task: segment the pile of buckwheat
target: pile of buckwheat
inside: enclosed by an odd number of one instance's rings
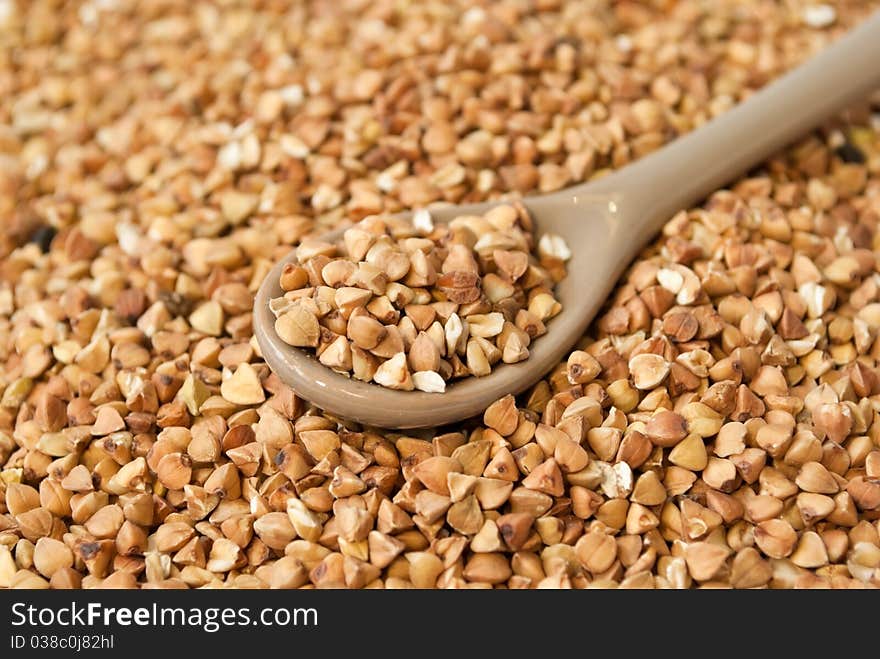
[[[285,295],[270,300],[277,335],[290,346],[313,349],[321,363],[336,371],[392,389],[443,393],[448,379],[486,376],[498,362],[512,364],[528,359],[531,340],[547,332],[544,324],[563,309],[552,293],[556,283],[565,276],[565,262],[571,254],[562,237],[546,232],[537,243],[537,255],[530,255],[535,247],[530,214],[521,203],[497,205],[482,216],[462,215],[436,228],[428,210],[417,210],[412,219],[372,216],[344,231],[341,245],[319,240],[303,241],[296,250],[296,263],[286,263],[278,282]]]
[[[504,397],[477,419],[450,427],[406,434],[354,425],[311,408],[266,368],[252,335],[252,297],[268,271],[291,248],[342,222],[442,202],[467,202],[561,188],[626,164],[725,111],[865,17],[878,3],[735,0],[419,2],[230,2],[1,0],[0,5],[0,503],[0,588],[334,587],[868,587],[880,585],[880,271],[880,123],[876,96],[770,161],[753,175],[670,219],[661,236],[632,265],[590,331],[565,362],[521,398]]]

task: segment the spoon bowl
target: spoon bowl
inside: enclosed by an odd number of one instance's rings
[[[494,401],[508,394],[519,394],[553,369],[579,340],[630,260],[673,213],[694,203],[740,175],[828,117],[880,87],[880,13],[876,14],[815,58],[777,80],[732,109],[659,150],[610,175],[548,195],[529,197],[522,200],[535,220],[538,235],[549,232],[563,236],[572,253],[567,276],[554,291],[564,310],[547,324],[547,334],[532,342],[528,359],[515,364],[498,364],[489,376],[467,378],[449,383],[444,394],[393,390],[347,377],[322,365],[315,356],[285,344],[276,334],[268,301],[283,294],[278,281],[284,265],[296,259],[293,251],[271,270],[255,297],[254,329],[263,357],[272,370],[302,397],[330,413],[371,426],[402,429],[443,425],[481,413]],[[441,224],[463,214],[481,214],[500,202],[430,209],[433,220]],[[321,237],[332,242],[341,236],[342,230]]]
[[[615,252],[623,226],[618,205],[610,194],[567,192],[524,199],[527,209],[537,218],[554,216],[553,224],[538,222],[538,236],[547,230],[561,235],[571,248],[572,256],[568,263],[569,275],[556,286],[555,293],[564,311],[547,323],[548,333],[529,345],[529,358],[516,364],[497,364],[490,375],[481,378],[469,377],[448,383],[443,394],[394,390],[347,377],[321,364],[313,354],[290,346],[278,337],[274,329],[275,318],[269,308],[269,301],[284,294],[278,282],[284,265],[295,260],[295,250],[288,254],[271,270],[258,292],[254,309],[254,329],[264,358],[274,371],[302,397],[325,410],[370,426],[401,428],[440,426],[478,414],[496,400],[509,393],[518,394],[554,367],[584,333],[590,320],[603,302],[619,273],[610,276],[605,268],[598,279],[592,281],[586,273],[599,262],[611,258],[620,264]],[[463,214],[482,214],[500,202],[431,209],[432,220],[438,224],[446,223]],[[342,237],[341,230],[321,236],[322,240],[333,242]]]

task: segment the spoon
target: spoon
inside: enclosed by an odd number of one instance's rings
[[[254,330],[265,361],[298,395],[332,414],[371,426],[402,429],[443,425],[482,413],[496,399],[525,390],[556,366],[583,334],[630,261],[673,214],[696,203],[816,126],[823,120],[880,87],[880,13],[876,14],[810,61],[796,69],[707,124],[613,174],[556,192],[522,199],[534,219],[538,231],[560,234],[571,248],[568,275],[555,289],[564,310],[547,324],[547,334],[532,343],[528,359],[515,364],[499,364],[487,377],[469,377],[449,383],[444,393],[398,391],[346,377],[321,364],[313,355],[285,344],[276,334],[268,300],[283,295],[278,280],[283,266],[296,258],[292,251],[271,270],[257,293],[254,309]],[[433,222],[445,223],[462,214],[482,214],[500,202],[431,208]],[[332,242],[341,238],[342,228],[320,238]]]

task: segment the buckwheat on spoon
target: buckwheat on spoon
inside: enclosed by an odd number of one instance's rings
[[[285,265],[278,280],[284,295],[269,301],[276,333],[287,345],[313,350],[320,363],[340,373],[392,389],[443,393],[449,380],[471,376],[486,377],[497,363],[513,364],[528,359],[530,342],[546,333],[545,324],[562,310],[552,291],[557,281],[562,280],[570,253],[562,238],[547,234],[535,245],[531,219],[522,204],[502,204],[481,215],[460,215],[447,224],[435,226],[428,211],[415,212],[412,222],[398,217],[371,217],[344,231],[339,243],[305,242],[296,249],[296,261]]]

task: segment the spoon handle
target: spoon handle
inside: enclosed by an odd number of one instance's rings
[[[863,23],[812,59],[751,96],[745,101],[699,128],[614,174],[585,185],[585,190],[613,193],[622,203],[623,217],[632,222],[630,234],[646,239],[676,212],[692,205],[761,162],[838,111],[880,89],[880,11]]]

